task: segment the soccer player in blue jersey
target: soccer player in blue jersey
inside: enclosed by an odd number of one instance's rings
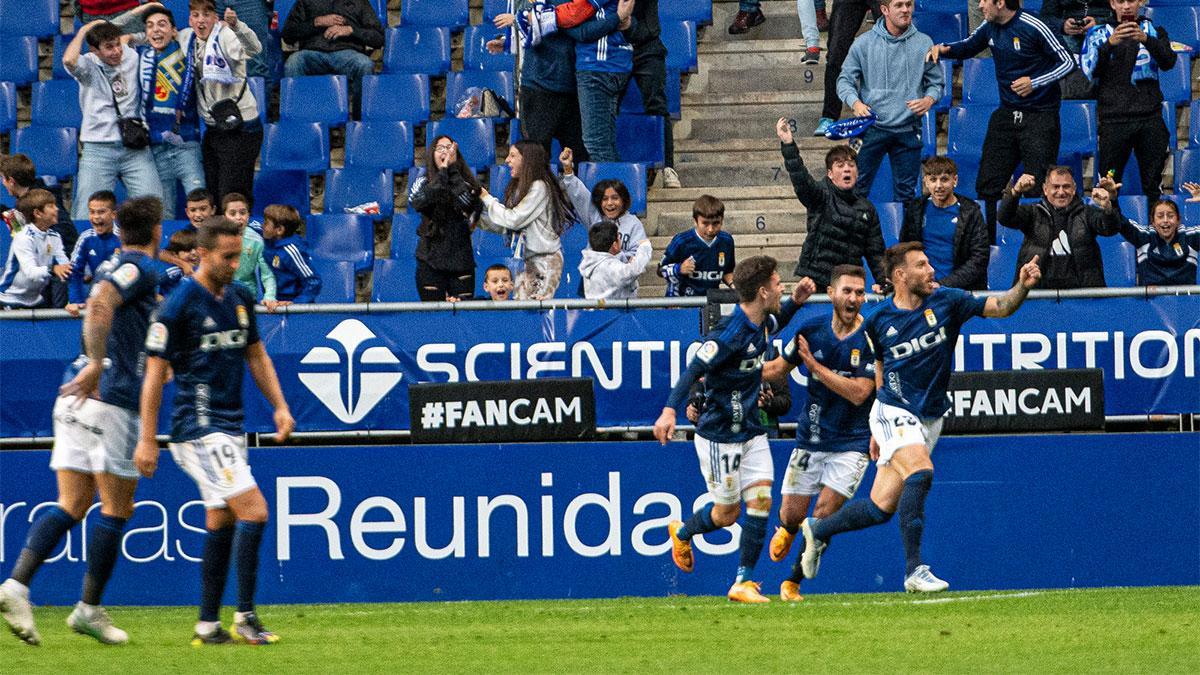
[[[72,629],[107,644],[126,643],[128,634],[115,626],[99,602],[118,558],[124,526],[134,511],[134,495],[138,474],[132,462],[138,431],[138,400],[142,376],[142,345],[155,303],[158,279],[156,255],[161,235],[162,205],[156,197],[131,199],[120,208],[122,251],[97,268],[81,333],[85,352],[69,367],[53,411],[54,443],[50,466],[57,473],[58,499],[55,505],[42,511],[33,525],[10,578],[0,585],[0,612],[14,634],[29,644],[40,644],[29,600],[29,585],[36,571],[57,546],[64,535],[87,515],[98,490],[101,504],[100,514],[91,516],[91,528],[87,535],[87,566],[81,599],[66,621]]]
[[[197,483],[205,507],[207,536],[201,566],[201,606],[192,645],[229,643],[235,639],[251,644],[274,644],[279,638],[264,628],[255,611],[254,601],[260,543],[268,516],[268,506],[251,473],[243,429],[242,380],[244,363],[274,411],[275,439],[285,441],[295,426],[271,361],[256,330],[254,293],[246,287],[232,282],[242,251],[241,226],[222,216],[205,221],[196,234],[201,263],[194,276],[185,279],[160,308],[146,335],[146,376],[141,395],[142,426],[134,460],[140,473],[150,478],[156,470],[159,454],[155,431],[165,375],[172,367],[177,387],[172,418],[170,450],[177,464]],[[231,557],[235,557],[238,577],[237,610],[234,616],[234,636],[220,626],[219,612]]]
[[[695,567],[689,538],[732,525],[740,516],[740,502],[746,501],[746,517],[742,525],[739,569],[727,596],[733,601],[756,603],[769,602],[751,577],[764,543],[771,504],[773,465],[766,430],[761,424],[757,408],[762,382],[762,365],[770,349],[770,337],[788,323],[801,304],[816,290],[810,278],[800,280],[789,299],[779,302],[783,292],[775,259],[758,255],[739,262],[732,276],[740,301],[729,317],[713,330],[695,354],[674,388],[654,427],[655,437],[665,445],[675,432],[676,409],[685,402],[694,383],[703,376],[704,390],[694,442],[701,469],[713,501],[693,514],[686,523],[674,521],[668,525],[674,563],[686,573]]]
[[[855,493],[867,467],[870,435],[868,416],[875,389],[875,357],[861,328],[864,320],[859,311],[865,300],[865,272],[861,266],[839,264],[831,270],[831,285],[826,289],[833,305],[832,315],[823,313],[803,322],[781,356],[764,365],[763,379],[780,379],[801,363],[809,370],[807,406],[799,414],[796,447],[789,460],[781,489],[780,525],[771,540],[768,553],[775,563],[785,559],[814,496],[818,496],[812,515],[822,519],[836,512]],[[780,598],[785,601],[802,601],[799,588],[803,573],[798,559],[789,577],[780,585]]]
[[[869,499],[855,500],[826,519],[806,518],[801,527],[806,546],[800,558],[805,579],[817,574],[821,554],[833,535],[887,522],[898,511],[906,561],[905,590],[911,592],[933,592],[948,589],[948,583],[936,577],[921,559],[920,547],[924,524],[924,505],[933,481],[932,450],[936,445],[949,404],[946,393],[952,367],[953,352],[963,323],[975,316],[998,318],[1012,316],[1041,277],[1037,255],[1020,269],[1017,284],[1004,294],[980,299],[963,290],[936,286],[933,271],[919,241],[894,245],[885,253],[885,268],[896,293],[867,318],[862,328],[877,355],[877,395],[870,412],[871,456],[877,463],[877,472]]]
[[[682,232],[674,236],[668,245],[658,272],[668,281],[666,297],[689,296],[705,296],[708,290],[731,284],[736,262],[733,236],[723,231],[724,205],[720,200],[709,195],[701,195],[693,205],[694,229]]]

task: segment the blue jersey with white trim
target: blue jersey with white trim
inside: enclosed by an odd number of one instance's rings
[[[940,418],[950,407],[946,392],[952,369],[952,359],[962,325],[969,319],[983,314],[986,298],[974,296],[960,289],[939,287],[914,310],[904,310],[896,307],[893,295],[866,319],[862,329],[879,359],[883,361],[883,386],[877,393],[878,401],[906,410],[923,419]]]
[[[254,311],[255,301],[251,291],[237,283],[227,285],[219,299],[192,277],[183,280],[161,307],[146,337],[146,354],[167,359],[173,368],[176,387],[171,436],[174,442],[196,439],[213,432],[237,435],[243,433],[242,386],[246,348],[259,341]]]
[[[668,281],[666,297],[689,296],[705,296],[708,290],[719,287],[726,274],[731,274],[736,265],[734,238],[727,232],[720,230],[711,242],[706,242],[693,229],[676,234],[668,245],[658,272]],[[691,257],[695,262],[695,269],[688,275],[683,275],[680,270],[681,263]]]
[[[857,405],[831,390],[810,372],[808,378],[807,403],[799,415],[796,439],[797,447],[816,452],[867,452],[869,448],[869,414],[873,397],[869,397],[862,405]],[[824,314],[805,321],[796,331],[806,339],[813,357],[820,363],[841,376],[852,378],[866,378],[875,383],[875,356],[861,327],[843,339],[839,339],[832,329],[832,315]],[[802,363],[793,340],[789,340],[782,355],[790,363],[798,366]]]

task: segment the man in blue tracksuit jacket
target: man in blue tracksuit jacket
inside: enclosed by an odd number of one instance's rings
[[[634,3],[630,0],[590,0],[597,10],[593,18],[580,25],[564,31],[576,40],[576,78],[584,143],[592,162],[620,162],[616,144],[616,121],[619,99],[628,84],[633,64],[633,49],[620,31],[630,27]]]
[[[969,59],[988,47],[992,51],[1001,104],[991,116],[982,150],[976,185],[977,196],[984,201],[989,229],[995,237],[996,205],[1018,164],[1024,162],[1024,173],[1033,175],[1040,187],[1048,167],[1056,163],[1061,135],[1059,117],[1061,94],[1057,82],[1071,72],[1075,65],[1074,60],[1051,29],[1037,17],[1020,9],[1020,0],[980,0],[985,21],[966,40],[935,46],[930,52],[931,61],[941,56],[956,59]]]

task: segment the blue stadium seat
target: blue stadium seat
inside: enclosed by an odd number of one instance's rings
[[[997,243],[1005,247],[1014,246],[1018,248],[1023,243],[1024,235],[1022,231],[1018,229],[1010,228],[998,224],[997,231]]]
[[[265,134],[262,146],[260,167],[265,170],[302,170],[310,173],[320,173],[329,167],[330,151],[328,131],[323,125],[313,122],[282,121],[277,123],[265,125]]]
[[[381,216],[391,216],[393,210],[394,194],[394,175],[392,171],[363,168],[330,169],[325,174],[324,211],[329,214],[345,212],[346,208],[373,201],[378,202]]]
[[[486,42],[507,31],[495,28],[490,22],[482,25],[467,26],[464,32],[464,71],[480,70],[513,72],[515,64],[515,55],[506,51],[499,54],[491,54],[486,47]]]
[[[550,153],[549,157],[552,169],[557,169],[558,158],[562,151],[561,145],[557,139],[552,139]],[[509,125],[509,129],[508,143],[510,146],[524,139],[520,129],[520,124],[514,123]]]
[[[419,302],[420,298],[417,292],[415,275],[416,269],[416,263],[414,255],[403,257],[375,260],[371,298],[371,302]]]
[[[469,14],[469,0],[406,0],[402,3],[401,12],[401,24],[405,26],[433,26],[457,28],[468,24]]]
[[[560,283],[555,293],[555,298],[574,298],[581,297],[581,279],[579,269],[579,265],[582,260],[582,251],[589,247],[588,236],[589,227],[579,224],[573,224],[561,234],[562,253],[564,258],[563,273]]]
[[[0,25],[6,35],[33,36],[39,38],[50,37],[60,32],[59,0],[4,0],[0,5]]]
[[[514,0],[483,0],[482,11],[483,9],[483,20],[485,25],[491,25],[493,20],[497,15],[505,13],[511,13],[513,9]]]
[[[1136,251],[1133,246],[1119,236],[1098,237],[1097,242],[1100,246],[1106,284],[1110,287],[1136,287]]]
[[[254,76],[249,78],[248,89],[258,103],[257,107],[259,111],[260,123],[267,124],[267,111],[268,105],[265,103],[269,100],[266,93],[266,87],[264,78],[259,76]]]
[[[1096,103],[1092,101],[1068,100],[1062,102],[1060,108],[1060,116],[1061,138],[1059,149],[1060,156],[1073,153],[1086,157],[1095,156],[1097,144],[1097,122]]]
[[[456,141],[463,159],[477,171],[496,162],[495,147],[495,134],[493,120],[485,118],[475,118],[467,119],[448,118],[430,123],[426,126],[426,148],[430,146],[433,139],[440,135],[447,135]]]
[[[165,6],[171,13],[174,19],[177,29],[181,30],[189,25],[189,4],[188,0],[156,0]],[[287,16],[281,13],[279,18],[281,27]],[[282,4],[282,0],[276,0],[276,7]]]
[[[488,166],[488,183],[487,188],[490,193],[502,199],[508,184],[511,182],[511,169],[505,164]]]
[[[12,236],[7,227],[0,227],[0,260],[0,264],[7,264],[8,254],[11,246]]]
[[[77,128],[81,126],[82,118],[78,97],[79,88],[76,80],[52,80],[43,82],[34,82],[32,88],[31,123],[38,126]]]
[[[78,161],[77,129],[65,127],[60,128],[32,126],[12,131],[10,143],[12,153],[22,153],[28,155],[34,162],[39,175],[53,176],[60,179],[71,177],[76,173]]]
[[[17,97],[16,86],[10,82],[0,82],[0,133],[6,132],[17,127]]]
[[[991,246],[988,270],[988,290],[1005,290],[1011,288],[1015,277],[1020,245]]]
[[[705,26],[713,24],[712,0],[670,0],[667,2],[659,4],[659,17],[661,21],[675,20],[690,21],[699,26]]]
[[[577,165],[577,177],[590,189],[594,188],[595,184],[601,180],[608,179],[616,179],[622,181],[629,191],[631,200],[631,211],[636,214],[645,214],[647,208],[646,191],[646,170],[641,164],[624,162],[616,163],[604,163],[582,162]],[[594,223],[584,223],[589,226]]]
[[[1178,117],[1175,106],[1169,102],[1164,100],[1162,104],[1162,111],[1164,123],[1167,128],[1169,135],[1169,150],[1173,153],[1178,145]]]
[[[330,260],[314,257],[311,260],[311,266],[316,274],[321,278],[322,283],[320,292],[317,297],[317,303],[352,303],[356,301],[355,284],[356,275],[354,263],[347,261]]]
[[[472,235],[473,247],[476,256],[489,257],[507,257],[513,255],[513,247],[508,237],[502,234],[490,232],[477,228]]]
[[[667,50],[666,65],[668,69],[690,72],[697,72],[698,65],[696,24],[689,21],[665,21],[660,21],[661,27],[660,37]]]
[[[343,214],[310,215],[306,220],[305,236],[312,256],[332,260],[343,260],[353,262],[357,271],[361,272],[369,270],[374,259],[374,217],[365,215]]]
[[[307,172],[299,170],[283,170],[277,171],[263,170],[256,172],[253,189],[254,207],[252,212],[256,215],[261,215],[266,206],[272,204],[284,204],[292,206],[303,216],[311,212],[309,197],[309,181]]]
[[[1194,4],[1190,6],[1158,6],[1146,9],[1144,13],[1156,25],[1165,29],[1172,41],[1186,44],[1194,50],[1200,50],[1200,7]]]
[[[872,182],[870,189],[868,198],[873,203],[891,202],[894,196],[893,181],[893,174],[889,157],[885,155],[882,160]]]
[[[975,105],[988,106],[993,109],[999,105],[1000,100],[994,65],[992,59],[975,58],[963,60],[962,77],[963,105]]]
[[[634,162],[647,165],[653,168],[661,168],[664,162],[663,133],[663,118],[655,116],[622,114],[618,116],[617,131],[617,141],[618,155],[623,162]]]
[[[1189,138],[1188,147],[1195,148],[1200,146],[1200,98],[1191,103],[1190,107],[1189,128]],[[1172,149],[1176,148],[1173,144]]]
[[[960,41],[967,36],[967,24],[966,17],[960,13],[949,13],[941,11],[938,12],[924,12],[916,15],[914,22],[918,30],[930,36],[935,44],[942,44]]]
[[[349,117],[348,81],[345,75],[317,75],[300,77],[285,77],[280,82],[280,119],[284,121],[309,122],[316,122],[332,127],[344,126]]]
[[[921,156],[922,160],[935,156],[937,153],[937,124],[936,111],[930,109],[922,118],[921,132],[922,136],[922,149]]]
[[[72,34],[68,35],[55,35],[52,41],[52,79],[71,79],[71,77],[62,64],[62,54],[66,47],[75,36]],[[87,45],[85,40],[82,46],[82,53],[87,53]]]
[[[424,166],[416,166],[414,165],[407,170],[405,192],[406,199],[411,192],[414,184],[418,178],[426,175],[427,171]],[[416,215],[416,213],[412,208],[411,203],[406,203],[406,212],[411,215]]]
[[[346,125],[345,146],[345,163],[347,167],[385,169],[389,169],[398,173],[406,170],[413,162],[413,133],[409,122],[375,120],[360,122],[351,122]]]
[[[959,177],[956,192],[974,199],[977,198],[976,189],[976,183],[979,167],[979,150],[975,149],[969,153],[960,153],[948,152],[947,156],[956,163]]]
[[[1118,197],[1119,206],[1123,215],[1127,218],[1131,219],[1140,224],[1148,224],[1148,199],[1143,195],[1123,195]]]
[[[418,238],[416,233],[421,221],[421,215],[414,213],[398,213],[393,217],[390,243],[390,258],[414,258]]]
[[[445,111],[447,116],[454,116],[456,107],[468,88],[485,88],[493,90],[497,95],[505,99],[513,107],[515,99],[512,72],[474,70],[474,71],[448,73],[446,82]]]
[[[1175,189],[1176,194],[1186,194],[1182,187],[1184,182],[1200,182],[1200,148],[1189,148],[1178,151],[1175,156],[1175,167],[1174,171]]]
[[[948,59],[943,59],[938,61],[942,71],[944,84],[942,95],[934,105],[934,111],[937,113],[947,113],[951,108],[953,104],[952,100],[953,94],[953,62]]]
[[[885,244],[889,247],[899,242],[899,237],[903,219],[903,202],[888,202],[879,202],[875,204],[878,215]]]
[[[189,220],[164,220],[162,224],[161,248],[166,248],[172,235],[191,224]],[[90,222],[86,220],[75,221],[77,231],[82,232],[91,227]]]
[[[681,119],[681,85],[680,74],[673,70],[668,70],[665,86],[668,110],[673,119]],[[632,113],[644,113],[644,108],[641,94],[635,79],[631,78],[621,101],[619,110],[619,114]]]
[[[1184,53],[1178,53],[1176,66],[1168,71],[1160,72],[1159,81],[1164,100],[1172,103],[1177,106],[1189,105],[1192,99],[1191,90],[1192,81],[1191,74],[1191,59],[1189,55]]]
[[[413,73],[391,73],[393,74],[370,75],[363,78],[362,91],[362,121],[389,120],[402,120],[416,124],[426,122],[430,116],[430,88],[428,75]]]
[[[383,60],[383,71],[391,73],[419,73],[431,75],[440,75],[450,70],[451,50],[450,31],[447,27],[427,26],[402,26],[387,29]]]
[[[298,0],[273,0],[273,8],[278,16],[278,28],[274,33],[281,34],[287,19]],[[178,27],[181,28],[186,24],[186,22]]]
[[[37,40],[34,36],[21,36],[9,34],[5,28],[5,33],[0,36],[0,81],[12,82],[18,85],[22,85],[38,80],[38,63]]]

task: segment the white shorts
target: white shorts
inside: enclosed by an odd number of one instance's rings
[[[812,496],[818,494],[822,487],[828,487],[848,499],[854,495],[865,473],[869,460],[866,453],[850,451],[836,452],[812,452],[799,447],[792,451],[784,477],[781,492],[785,494]]]
[[[760,435],[744,442],[734,443],[721,443],[705,439],[697,434],[694,439],[701,470],[714,501],[719,504],[738,504],[742,499],[742,488],[758,482],[773,482],[773,462],[766,434]]]
[[[194,440],[168,444],[177,465],[197,483],[205,508],[216,509],[225,507],[229,499],[255,488],[256,484],[248,463],[245,437],[216,432]]]
[[[926,445],[931,455],[940,436],[944,419],[940,417],[933,419],[920,419],[908,411],[898,407],[882,403],[876,398],[870,413],[869,424],[872,435],[879,447],[880,454],[876,464],[881,467],[887,465],[897,450],[903,447],[913,445]]]
[[[139,474],[132,460],[139,433],[139,417],[136,412],[94,399],[87,399],[77,408],[73,407],[78,400],[74,397],[57,397],[53,411],[54,441],[50,465],[53,470],[69,470],[89,474],[106,473],[127,479],[137,479]]]

